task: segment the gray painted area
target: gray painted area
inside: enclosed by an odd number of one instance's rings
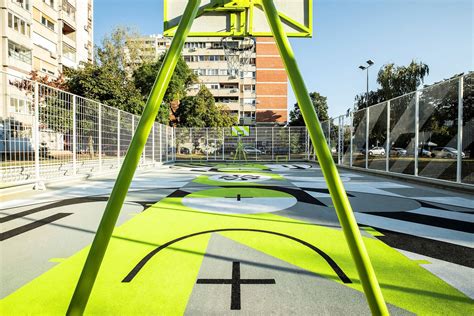
[[[67,258],[91,243],[105,208],[107,195],[111,190],[115,180],[111,177],[105,177],[67,185],[57,184],[42,192],[32,192],[17,199],[0,202],[0,217],[45,207],[45,209],[22,217],[0,223],[0,232],[4,233],[27,225],[59,213],[73,213],[69,216],[2,241],[0,251],[0,298],[3,298],[56,265],[62,259]],[[116,225],[119,226],[144,210],[143,204],[153,204],[165,197],[193,179],[195,175],[178,172],[174,175],[160,171],[137,174]],[[78,198],[85,197],[101,198],[105,201],[79,202]],[[51,207],[58,202],[66,205]],[[67,202],[67,199],[77,198],[72,202]]]
[[[381,217],[369,214],[359,213],[354,213],[358,222],[365,225],[379,227],[388,230],[395,231],[407,234],[414,234],[421,237],[445,242],[471,248],[474,248],[474,239],[472,234],[465,232],[458,231],[410,222],[400,220]]]
[[[23,226],[58,213],[74,213],[59,220],[8,239],[1,241],[0,298],[4,297],[56,265],[51,259],[63,259],[69,257],[92,242],[104,209],[106,202],[91,202],[81,204],[64,206],[53,208],[10,221],[1,224],[1,233]],[[143,207],[135,203],[128,203],[124,205],[117,224],[120,225],[142,211]],[[22,212],[26,208],[17,208],[15,212]],[[7,214],[2,211],[2,215]]]
[[[449,284],[456,288],[472,299],[474,299],[474,288],[471,283],[474,279],[474,269],[429,257],[407,251],[396,249],[400,252],[412,260],[425,260],[429,262],[428,264],[421,264],[421,266]]]
[[[232,275],[232,262],[240,262],[241,279],[275,279],[275,284],[248,284],[241,285],[241,311],[231,310],[231,285],[195,284],[193,291],[189,300],[185,315],[231,315],[237,313],[247,315],[370,315],[370,311],[363,293],[270,256],[217,234],[213,234],[210,241],[198,275],[198,279],[230,279]],[[411,315],[411,313],[389,304],[389,310],[392,315]]]

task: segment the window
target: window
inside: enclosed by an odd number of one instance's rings
[[[31,64],[32,60],[31,50],[28,49],[9,40],[8,45],[8,55],[9,57],[26,63]]]
[[[68,1],[64,0],[63,0],[62,7],[62,11],[66,12],[67,15],[74,20],[75,20],[75,16],[76,10]]]
[[[54,31],[55,26],[54,22],[50,20],[50,19],[43,15],[41,18],[41,24],[42,24],[51,30]]]
[[[217,90],[219,89],[219,85],[217,84],[211,84],[209,85],[210,89]]]
[[[43,4],[44,3],[51,7],[54,7],[54,0],[43,0]]]
[[[9,12],[8,15],[8,27],[16,31],[17,32],[22,34],[26,36],[30,36],[30,26],[26,21],[15,15]]]
[[[33,32],[32,35],[32,42],[36,45],[45,49],[52,53],[57,53],[57,44],[49,40],[35,32]]]
[[[255,92],[256,88],[255,90],[255,85],[244,85],[244,91],[249,92]]]
[[[14,3],[19,6],[26,10],[29,10],[30,6],[30,0],[11,0],[12,3]]]
[[[244,104],[247,105],[255,105],[256,103],[256,99],[246,98],[244,98],[243,101]]]
[[[21,99],[15,97],[11,97],[10,100],[10,111],[16,113],[23,113],[28,114],[33,113],[32,108],[32,104],[31,102],[27,100]]]
[[[240,73],[242,79],[243,78],[254,78],[255,80],[256,76],[256,72],[250,71],[244,71]]]
[[[185,48],[206,48],[206,43],[204,42],[186,42],[185,44]]]
[[[63,44],[63,56],[70,60],[74,62],[76,61],[76,50],[72,47],[64,43]]]

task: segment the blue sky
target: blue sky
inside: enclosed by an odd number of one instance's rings
[[[430,67],[430,74],[425,83],[429,84],[450,77],[455,74],[474,70],[474,33],[473,0],[314,0],[314,37],[310,39],[292,39],[292,43],[309,90],[318,92],[328,97],[329,111],[331,116],[343,114],[353,105],[354,95],[365,91],[366,80],[365,73],[357,68],[368,59],[374,60],[375,64],[371,69],[370,88],[376,88],[375,74],[383,64],[393,62],[398,65],[406,65],[413,59],[427,63]],[[95,43],[99,44],[104,35],[108,33],[117,25],[133,26],[143,34],[154,34],[161,33],[163,29],[163,1],[151,0],[95,0]],[[291,91],[289,101],[291,106],[296,101]]]

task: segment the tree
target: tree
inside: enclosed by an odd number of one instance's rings
[[[327,98],[321,95],[317,92],[311,92],[310,95],[311,100],[320,121],[321,122],[325,121],[329,119],[328,111]],[[299,104],[295,104],[294,109],[290,113],[290,126],[304,126],[306,125],[303,118],[301,111],[299,107]]]
[[[370,91],[368,96],[369,102],[368,101],[369,106],[415,91],[423,82],[425,77],[429,74],[429,66],[422,62],[417,63],[413,60],[408,66],[396,66],[394,63],[386,64],[378,71],[377,82],[381,87],[375,91]],[[360,110],[367,107],[367,93],[363,93],[355,96],[356,109]]]
[[[127,68],[126,68],[128,57],[126,48],[127,38],[131,37],[124,28],[118,28],[113,31],[111,35],[103,40],[102,47],[97,48],[96,59],[96,64],[89,63],[83,64],[79,69],[71,69],[66,72],[68,90],[73,93],[98,101],[115,108],[135,114],[141,114],[145,104],[139,90],[135,86],[133,81],[127,73]]]
[[[172,104],[179,105],[180,100],[186,96],[186,89],[192,84],[197,82],[197,77],[189,67],[182,57],[180,58],[171,79],[163,100],[166,106],[161,106],[158,116],[158,122],[168,125],[170,113],[172,110],[175,117],[176,115]],[[143,100],[147,99],[163,62],[166,54],[162,54],[156,62],[145,62],[133,72],[133,80],[135,85],[140,91]]]
[[[223,106],[219,106],[215,104],[215,99],[209,90],[203,84],[195,97],[187,97],[183,99],[176,113],[179,126],[190,127],[229,127],[237,124],[236,117],[232,116]]]

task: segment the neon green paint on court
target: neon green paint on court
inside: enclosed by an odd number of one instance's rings
[[[372,227],[361,227],[361,229],[362,229],[371,235],[376,237],[379,236],[385,236],[374,228]]]
[[[181,198],[167,198],[115,229],[113,238],[108,249],[90,300],[86,310],[87,315],[132,315],[145,314],[168,315],[182,315],[194,285],[210,235],[202,235],[181,241],[164,250],[151,259],[130,283],[120,282],[144,256],[157,247],[167,242],[186,235],[206,230],[230,228],[262,229],[290,235],[315,245],[332,257],[354,283],[346,286],[362,291],[357,274],[342,232],[337,229],[319,226],[272,214],[243,215],[213,214],[194,210],[182,205]],[[387,302],[418,314],[462,315],[473,314],[472,300],[395,250],[376,239],[364,238]],[[0,304],[0,315],[25,315],[30,314],[61,315],[65,312],[87,253],[87,247],[4,299]],[[293,241],[276,236],[249,232],[225,232],[225,236],[262,252],[341,283],[335,273],[323,259],[307,248]],[[195,194],[196,197],[221,196],[220,189],[211,189]],[[264,195],[274,194],[272,190],[249,189],[245,194]],[[345,298],[335,298],[344,303]]]

